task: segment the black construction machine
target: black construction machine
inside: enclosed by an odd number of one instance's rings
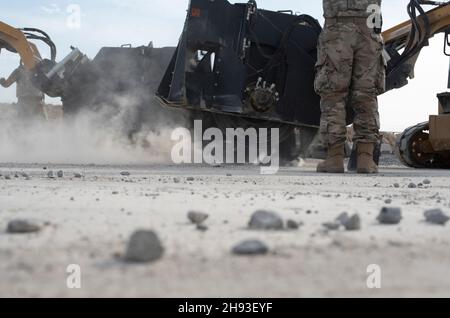
[[[317,20],[307,15],[298,15],[290,11],[271,11],[259,9],[255,0],[244,3],[231,4],[225,0],[191,0],[183,32],[174,56],[158,90],[157,97],[163,105],[167,106],[204,112],[213,125],[223,129],[237,127],[280,127],[281,154],[286,158],[294,158],[306,150],[317,132],[320,121],[320,98],[315,94],[313,86],[317,53],[316,48],[321,27]],[[408,13],[411,19],[383,33],[386,45],[384,57],[387,63],[387,90],[403,87],[414,74],[414,66],[421,51],[431,37],[446,30],[450,25],[450,3],[444,2],[411,0],[408,6]],[[433,168],[450,167],[450,143],[445,143],[450,137],[449,124],[450,118],[444,117],[446,107],[442,107],[441,115],[434,126],[427,123],[405,132],[399,139],[399,154],[403,162],[409,166]],[[436,6],[430,11],[424,12],[423,4]],[[353,122],[353,113],[348,110],[348,125]],[[446,98],[445,94],[440,96],[441,104],[447,105]]]
[[[175,54],[158,90],[157,95],[163,105],[205,112],[203,117],[213,125],[222,129],[231,128],[280,128],[280,152],[285,159],[294,159],[308,146],[316,134],[320,119],[320,98],[315,94],[313,85],[317,52],[317,40],[322,28],[317,20],[307,15],[296,15],[291,11],[276,12],[258,9],[256,1],[231,5],[227,0],[192,0],[183,32]]]

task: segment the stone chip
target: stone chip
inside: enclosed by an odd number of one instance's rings
[[[257,240],[248,240],[240,243],[235,246],[232,250],[233,254],[242,256],[245,255],[255,256],[256,255],[263,255],[267,254],[269,250],[267,246],[262,242]]]
[[[402,219],[402,212],[400,208],[386,207],[384,207],[381,211],[377,219],[381,224],[391,225],[395,225],[400,223]]]
[[[250,229],[261,230],[282,230],[284,225],[283,226],[283,221],[281,217],[277,213],[263,210],[259,210],[253,214],[250,221],[248,225]]]
[[[348,231],[357,231],[361,229],[361,219],[359,215],[358,214],[354,214],[344,225],[345,229]]]
[[[194,224],[199,225],[203,224],[204,220],[205,222],[207,218],[208,220],[209,215],[201,212],[194,211],[190,211],[187,216],[190,221]]]
[[[39,232],[41,230],[41,226],[35,222],[27,220],[21,219],[17,219],[19,220],[13,220],[8,223],[7,228],[7,232],[11,234],[22,234]]]
[[[445,225],[450,219],[441,209],[432,209],[434,210],[429,210],[424,213],[425,218],[428,223],[440,225]]]
[[[135,263],[148,263],[153,262],[158,260],[162,257],[164,253],[164,249],[156,233],[152,231],[139,230],[133,233],[129,240],[124,258],[126,262]]]

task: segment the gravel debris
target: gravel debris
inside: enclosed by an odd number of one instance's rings
[[[267,246],[262,242],[258,240],[246,240],[233,247],[232,252],[233,254],[238,255],[263,255],[267,254],[269,250]]]
[[[207,218],[208,220],[209,215],[201,212],[194,211],[190,211],[187,216],[190,221],[194,224],[199,225],[203,224],[204,220],[205,222]]]
[[[377,219],[381,224],[391,225],[395,225],[400,223],[402,219],[402,212],[400,208],[387,207],[383,207]]]
[[[283,221],[281,217],[277,213],[269,211],[259,210],[253,214],[250,221],[248,225],[250,229],[261,230],[283,230]]]
[[[293,220],[288,220],[286,224],[287,229],[292,230],[298,230],[300,227],[299,223]]]
[[[336,221],[332,222],[327,222],[322,224],[327,230],[331,231],[335,231],[339,230],[342,225],[340,222]]]
[[[357,231],[361,229],[361,219],[359,215],[358,214],[354,214],[344,225],[345,229],[348,231]]]
[[[156,233],[152,231],[147,231],[141,230],[133,233],[129,240],[124,258],[125,261],[133,263],[147,263],[156,261],[160,259],[163,255],[164,249]]]
[[[35,222],[29,220],[19,219],[17,220],[13,220],[8,223],[7,228],[7,232],[11,234],[22,234],[39,232],[41,230],[41,226]]]
[[[199,231],[204,232],[208,231],[208,227],[206,225],[202,224],[197,224],[196,229]]]
[[[349,213],[345,212],[341,214],[336,218],[336,221],[340,223],[341,225],[345,226],[345,225],[350,219]]]
[[[427,222],[431,224],[441,225],[445,225],[450,219],[441,209],[433,209],[425,212],[424,214],[426,221]]]

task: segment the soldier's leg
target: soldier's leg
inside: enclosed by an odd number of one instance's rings
[[[45,119],[44,105],[43,101],[39,98],[37,98],[33,100],[33,117],[37,119]]]
[[[353,71],[352,86],[350,96],[350,104],[355,113],[354,126],[355,134],[354,141],[357,145],[358,157],[357,170],[361,173],[375,173],[379,171],[373,159],[373,155],[376,147],[380,141],[380,122],[377,96],[384,90],[385,74],[385,67],[382,54],[383,44],[381,36],[374,34],[368,28],[360,33],[360,40],[355,51],[354,67]]]
[[[29,109],[27,100],[23,99],[18,99],[17,106],[17,110],[18,118],[21,119],[27,119],[28,117],[28,115]]]
[[[353,55],[351,30],[347,26],[338,24],[334,26],[326,28],[319,39],[317,70],[315,85],[316,92],[321,96],[321,111],[322,111],[320,132],[323,139],[329,148],[328,159],[317,167],[319,172],[344,172],[343,166],[344,148],[347,134],[346,125],[346,106],[348,97],[348,93],[351,82],[352,73]]]
[[[29,120],[40,119],[44,119],[44,108],[43,102],[42,100],[38,98],[34,98],[30,97],[31,98],[22,98],[20,102],[19,103],[20,105],[19,110],[19,116],[23,119]]]

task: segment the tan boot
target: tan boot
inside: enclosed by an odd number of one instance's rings
[[[362,174],[377,174],[378,172],[378,167],[375,162],[374,163],[373,157],[375,146],[374,144],[368,143],[358,143],[357,146],[358,155],[357,162],[357,173]]]
[[[344,163],[344,159],[345,153],[344,145],[338,145],[329,148],[328,153],[328,159],[318,165],[317,172],[322,173],[345,173]]]

